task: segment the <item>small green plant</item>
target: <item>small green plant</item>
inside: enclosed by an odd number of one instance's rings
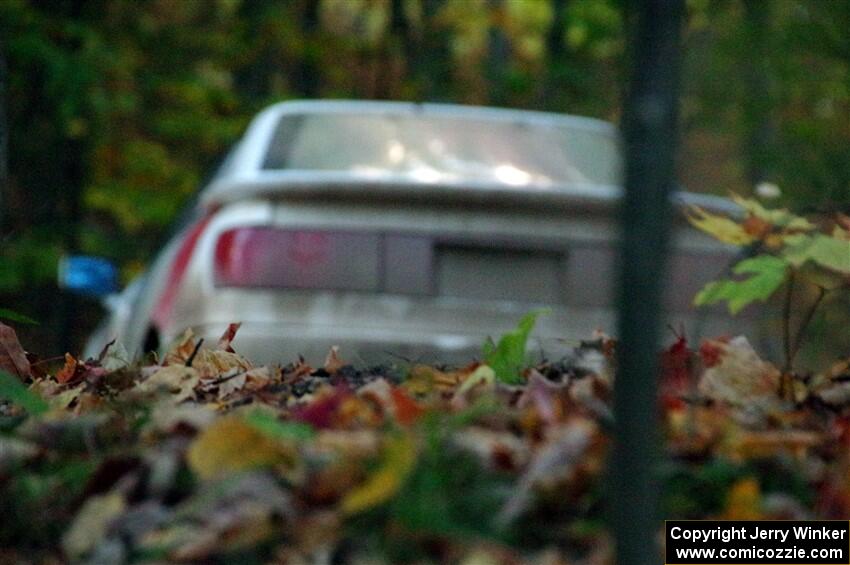
[[[784,288],[783,334],[785,357],[785,372],[790,373],[809,324],[828,293],[850,289],[850,218],[840,215],[818,225],[785,209],[768,209],[755,200],[733,195],[733,200],[744,212],[739,219],[716,215],[697,207],[690,209],[689,220],[694,226],[725,243],[748,249],[747,258],[737,263],[732,270],[732,277],[710,282],[695,297],[694,303],[699,306],[722,302],[726,303],[730,313],[736,314],[755,301],[763,302]],[[814,290],[814,299],[805,307],[795,336],[791,336],[791,312],[797,286],[807,286]]]
[[[39,415],[45,413],[48,409],[47,403],[39,396],[27,388],[19,379],[4,371],[0,370],[0,399],[7,400],[24,408],[32,415]]]
[[[523,382],[520,372],[529,364],[526,353],[527,341],[536,323],[537,317],[547,312],[544,310],[535,310],[525,315],[513,330],[502,335],[498,342],[494,344],[491,338],[484,342],[483,353],[485,363],[494,370],[496,379],[507,384],[519,384]]]
[[[0,320],[5,320],[20,323],[32,325],[38,325],[37,321],[27,316],[14,311],[9,309],[0,307]]]

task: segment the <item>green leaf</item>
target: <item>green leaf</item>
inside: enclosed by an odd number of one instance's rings
[[[729,311],[733,314],[737,314],[745,307],[755,301],[764,301],[772,295],[784,282],[788,273],[788,265],[783,259],[770,255],[762,255],[739,262],[733,272],[738,275],[748,274],[753,276],[740,280],[724,280],[709,282],[697,295],[694,301],[695,305],[700,306],[723,301],[727,302]]]
[[[494,348],[490,339],[483,345],[485,363],[492,368],[498,381],[508,384],[518,384],[523,383],[519,372],[527,365],[526,352],[527,340],[536,323],[538,316],[547,312],[543,310],[536,310],[525,315],[520,321],[515,329],[503,335]]]
[[[817,234],[810,236],[797,236],[788,241],[788,246],[782,256],[794,266],[799,267],[810,261],[822,267],[841,273],[850,275],[850,241],[821,234]]]
[[[48,404],[40,397],[31,391],[16,377],[4,371],[0,371],[0,398],[4,398],[24,408],[32,415],[38,415],[48,411]]]
[[[11,310],[4,308],[0,308],[0,319],[4,319],[15,322],[20,323],[32,325],[38,325],[37,321],[29,317]]]
[[[313,428],[308,424],[301,422],[288,422],[280,421],[275,415],[263,410],[254,410],[245,417],[245,421],[252,427],[270,438],[295,441],[302,441],[311,439],[315,434]]]

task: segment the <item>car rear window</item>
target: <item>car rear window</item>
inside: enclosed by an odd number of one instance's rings
[[[402,178],[409,181],[427,183],[493,182],[506,185],[544,188],[573,183],[613,185],[619,182],[620,166],[615,137],[607,130],[554,123],[480,119],[457,116],[446,116],[334,113],[286,115],[279,121],[263,165],[265,170],[339,171],[368,178]]]

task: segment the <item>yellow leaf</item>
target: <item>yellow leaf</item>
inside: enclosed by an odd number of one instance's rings
[[[146,394],[161,391],[170,393],[174,395],[173,400],[178,403],[195,396],[194,388],[199,382],[199,374],[194,368],[177,365],[169,365],[158,370],[135,387],[135,392]]]
[[[382,460],[378,469],[361,485],[347,494],[343,499],[341,505],[343,513],[351,515],[364,511],[379,505],[391,499],[399,490],[414,467],[416,460],[416,447],[411,437],[407,435],[401,435],[387,439],[382,454]]]
[[[751,243],[757,239],[745,230],[743,226],[726,217],[712,214],[694,205],[687,216],[690,223],[697,228],[725,243],[742,246]]]
[[[737,481],[730,489],[727,495],[722,519],[729,520],[756,520],[761,519],[763,515],[760,509],[761,505],[761,495],[760,486],[757,480],[753,478],[745,478]]]
[[[270,438],[252,426],[238,418],[231,416],[221,419],[209,426],[191,445],[187,454],[187,459],[190,469],[205,480],[254,468],[270,466],[291,462],[294,457],[294,448],[288,444]]]

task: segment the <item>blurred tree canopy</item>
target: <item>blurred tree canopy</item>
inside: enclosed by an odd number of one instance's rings
[[[625,64],[626,0],[5,0],[0,3],[0,69],[7,68],[0,108],[8,124],[8,178],[0,194],[0,303],[51,321],[56,261],[64,251],[103,255],[121,263],[126,279],[138,272],[157,248],[169,223],[259,108],[279,100],[304,97],[393,99],[499,105],[588,115],[618,121]],[[850,2],[838,0],[689,0],[685,44],[682,181],[690,190],[747,193],[760,181],[777,183],[788,201],[814,209],[850,206],[850,35]]]

